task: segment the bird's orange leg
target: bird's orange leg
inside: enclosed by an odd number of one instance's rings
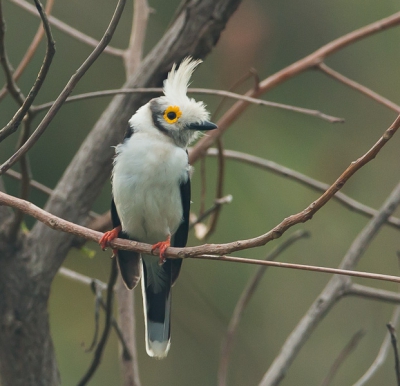
[[[101,239],[99,240],[99,244],[104,252],[104,250],[105,250],[108,245],[108,243],[118,237],[119,233],[121,230],[122,229],[121,226],[118,226],[116,227],[110,231],[105,232]],[[113,249],[113,254],[116,255],[118,251],[117,249]]]
[[[151,252],[153,252],[157,249],[159,249],[159,265],[163,265],[164,264],[166,260],[165,256],[165,252],[168,247],[170,247],[171,235],[168,235],[167,239],[165,241],[159,242],[153,245],[152,244]]]

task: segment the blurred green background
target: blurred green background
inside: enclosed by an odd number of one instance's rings
[[[291,112],[258,106],[251,106],[227,132],[223,141],[226,148],[250,153],[279,163],[327,183],[332,183],[349,164],[367,151],[396,117],[395,113],[316,71],[309,71],[272,90],[265,99],[320,110],[328,114],[345,118],[345,123],[332,125],[320,119]],[[262,79],[312,52],[335,38],[398,11],[400,5],[395,0],[312,1],[244,0],[228,25],[215,49],[195,73],[192,86],[227,89],[252,66]],[[196,260],[187,260],[174,290],[171,350],[166,360],[158,361],[147,357],[144,347],[144,331],[140,290],[136,290],[137,329],[140,376],[143,385],[215,385],[221,343],[234,307],[255,266]],[[331,275],[270,268],[244,314],[235,343],[228,378],[229,385],[257,385],[286,338],[329,279]],[[318,385],[327,373],[335,358],[357,330],[365,329],[367,334],[336,375],[333,385],[350,385],[360,377],[373,361],[386,332],[385,324],[390,320],[393,305],[356,298],[347,298],[340,301],[318,327],[300,353],[281,385]],[[234,161],[227,161],[224,194],[233,194],[233,202],[223,208],[217,230],[208,242],[222,243],[260,235],[291,214],[299,212],[318,197],[316,193],[283,178]],[[94,301],[90,288],[58,276],[54,281],[49,307],[52,331],[63,384],[74,385],[86,370],[93,356],[84,350],[90,344],[94,329]],[[234,254],[238,256],[260,259],[296,229],[308,229],[313,237],[299,241],[279,257],[280,261],[336,267],[353,240],[367,222],[365,218],[331,201],[312,220],[289,231],[282,238],[264,247]],[[100,98],[64,105],[42,138],[29,153],[34,179],[53,188],[83,140],[112,98]],[[326,64],[399,104],[400,28],[394,28],[358,42],[328,58]],[[399,139],[396,135],[375,159],[354,176],[343,189],[346,194],[377,209],[400,179],[399,156]],[[42,103],[55,99],[67,81],[92,49],[53,28],[57,51],[51,70],[36,103]],[[102,0],[56,1],[52,14],[74,27],[99,40],[108,23],[116,2]],[[10,61],[17,66],[38,27],[38,19],[5,0],[4,11],[7,25],[6,42]],[[399,275],[396,253],[400,248],[398,232],[385,226],[361,260],[358,270]],[[73,93],[119,88],[124,80],[123,63],[118,59],[104,54],[87,73]],[[102,253],[96,244],[87,244],[97,254],[92,258],[72,249],[64,265],[92,277],[107,280],[110,263],[110,252]],[[162,35],[173,16],[180,1],[149,0],[155,11],[150,17],[146,45],[147,53]],[[90,385],[107,386],[120,384],[116,336],[112,333],[103,361]],[[116,47],[126,48],[130,32],[132,5],[130,1],[111,44]],[[43,42],[38,52],[18,84],[27,93],[39,69],[45,47]],[[369,384],[395,384],[393,355],[391,351],[388,360]],[[208,205],[212,204],[215,187],[216,159],[208,159],[207,164]],[[0,118],[2,127],[17,109],[14,101],[9,96],[0,104]],[[109,208],[110,184],[106,184],[92,210],[103,212]],[[17,134],[0,144],[0,162],[4,161],[14,151]],[[200,168],[198,163],[193,179],[193,211],[199,208]],[[398,285],[364,280],[354,280],[363,284],[396,291]],[[37,205],[44,206],[46,195],[32,190],[30,199]],[[4,177],[8,193],[18,195],[18,184],[8,177]],[[195,95],[207,103],[212,113],[221,99]],[[192,234],[188,245],[201,244]],[[251,79],[241,90],[252,87]]]

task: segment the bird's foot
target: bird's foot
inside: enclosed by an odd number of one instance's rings
[[[119,233],[121,230],[121,226],[117,226],[119,227],[116,227],[110,231],[105,232],[101,239],[99,240],[99,244],[104,252],[104,250],[105,250],[108,245],[108,243],[118,237]],[[116,256],[118,251],[117,249],[113,249],[113,255],[115,255]]]
[[[170,243],[171,237],[170,234],[165,241],[159,242],[153,245],[152,244],[151,252],[153,252],[157,249],[159,249],[159,265],[163,265],[164,264],[166,260],[165,256],[165,252],[168,247],[170,247]]]

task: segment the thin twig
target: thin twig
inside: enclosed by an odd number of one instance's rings
[[[348,78],[336,71],[327,66],[325,63],[322,62],[317,65],[316,69],[317,68],[327,75],[340,82],[360,92],[370,98],[381,104],[398,113],[400,113],[400,107],[393,102],[368,88]]]
[[[352,386],[362,386],[366,385],[381,366],[382,366],[386,359],[389,351],[390,345],[390,335],[391,334],[387,333],[376,358],[364,375]],[[391,320],[391,325],[396,326],[398,322],[400,315],[400,306],[397,306],[394,311]]]
[[[49,16],[49,21],[52,26],[81,42],[88,45],[88,46],[95,47],[99,44],[99,41],[87,35],[65,23],[58,19],[53,16]],[[21,8],[36,16],[37,14],[35,7],[23,0],[8,0]],[[105,53],[116,56],[122,57],[125,50],[123,50],[109,46],[107,46],[104,50]]]
[[[117,267],[116,258],[112,258],[111,271],[107,291],[107,306],[105,318],[105,324],[101,338],[97,347],[95,351],[93,359],[91,364],[89,368],[86,373],[79,382],[77,386],[83,386],[87,384],[97,369],[101,361],[103,352],[108,339],[108,338],[112,324],[112,315],[114,288],[115,283],[118,276],[118,271]]]
[[[19,64],[13,74],[14,81],[17,81],[22,74],[36,52],[43,37],[45,32],[42,24],[40,24],[36,33],[31,43]],[[47,0],[45,8],[45,14],[49,15],[52,9],[55,0]],[[0,91],[0,101],[6,96],[8,91],[5,85]]]
[[[387,327],[390,334],[391,340],[391,341],[394,353],[395,363],[395,371],[396,375],[397,385],[400,386],[400,366],[398,349],[396,331],[395,333],[395,328],[389,323],[388,322]]]
[[[37,142],[40,137],[44,132],[67,98],[79,81],[100,55],[108,44],[112,37],[118,24],[124,8],[126,0],[119,0],[112,18],[100,42],[93,51],[79,68],[70,79],[67,84],[34,132],[24,145],[0,167],[0,176],[8,169]]]
[[[361,340],[365,335],[366,331],[361,329],[355,333],[345,347],[341,351],[335,360],[330,369],[327,375],[321,383],[321,386],[329,386],[333,380],[334,377],[338,371],[340,367],[348,357],[356,348]]]
[[[25,115],[29,110],[44,82],[51,65],[55,52],[55,44],[47,17],[39,0],[34,0],[38,11],[42,20],[47,39],[47,45],[44,59],[36,79],[27,96],[18,110],[8,124],[4,128],[0,130],[0,142],[17,130]]]
[[[238,301],[232,314],[224,340],[221,346],[220,359],[218,373],[218,386],[224,386],[227,384],[227,374],[229,361],[238,327],[243,314],[246,307],[257,288],[268,266],[259,266],[255,273],[249,280]],[[309,237],[309,233],[305,231],[300,230],[295,232],[286,240],[281,244],[276,247],[266,256],[265,260],[270,261],[274,260],[289,247],[295,242],[302,238]]]
[[[253,166],[256,166],[300,183],[305,186],[313,189],[319,192],[324,192],[329,188],[329,184],[321,182],[294,170],[278,164],[272,161],[249,154],[232,150],[224,150],[224,157],[246,163]],[[342,204],[347,208],[365,216],[371,217],[377,214],[377,210],[361,203],[355,200],[343,193],[339,191],[331,198]],[[400,219],[392,216],[388,220],[388,224],[396,228],[400,229]],[[207,150],[207,155],[215,157],[218,153],[217,149],[211,148]]]
[[[312,116],[326,120],[331,123],[344,122],[344,119],[328,115],[316,110],[312,110],[295,106],[288,105],[264,100],[223,90],[216,90],[200,88],[189,88],[187,93],[213,95],[235,99],[247,102],[253,104],[282,109]],[[120,94],[143,93],[148,93],[152,94],[157,93],[162,93],[164,89],[156,87],[148,88],[130,88],[111,90],[107,90],[90,92],[69,97],[65,103],[100,97],[110,96]],[[46,110],[53,105],[54,101],[35,106],[34,113],[37,113],[41,111]]]
[[[400,11],[390,16],[363,27],[328,43],[311,54],[268,77],[261,82],[257,90],[250,89],[245,95],[256,98],[275,87],[307,70],[312,69],[320,63],[327,57],[357,41],[400,24]],[[193,148],[189,155],[189,160],[192,165],[199,159],[214,142],[216,138],[222,135],[230,126],[248,107],[249,103],[245,101],[239,101],[232,106],[217,123],[219,129],[210,132],[208,136],[203,137]]]

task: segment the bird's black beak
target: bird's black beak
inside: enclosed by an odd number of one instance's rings
[[[202,121],[204,122],[197,123],[193,123],[188,126],[188,129],[192,130],[196,130],[207,131],[212,130],[217,128],[217,125],[209,121]]]

